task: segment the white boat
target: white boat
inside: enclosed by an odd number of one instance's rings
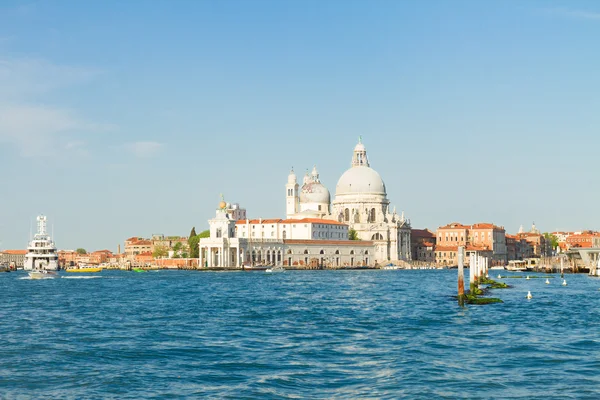
[[[49,279],[53,278],[57,276],[57,273],[53,271],[49,271],[44,269],[39,269],[29,272],[28,274],[31,279]]]
[[[285,272],[285,269],[281,266],[274,266],[276,267],[269,268],[264,271],[268,273]]]
[[[383,266],[379,269],[386,270],[396,270],[400,269],[400,267],[396,265],[390,264]]]
[[[527,261],[515,260],[509,260],[507,268],[506,266],[506,270],[511,271],[517,271],[521,272],[527,270]]]
[[[47,219],[44,215],[37,216],[37,232],[29,242],[28,253],[25,255],[24,270],[29,271],[47,270],[52,271],[59,270],[57,249],[53,241],[46,231],[46,225]]]

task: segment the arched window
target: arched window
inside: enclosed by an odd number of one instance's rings
[[[283,239],[285,240],[286,238],[286,231],[284,230],[282,234]]]
[[[376,218],[375,212],[375,208],[372,208],[370,212],[370,222],[375,222],[375,216]]]
[[[325,254],[323,249],[322,251],[321,249],[320,253],[321,255]]]
[[[290,249],[288,249],[287,254],[292,254],[292,250]]]
[[[367,255],[369,254],[368,250],[365,250],[364,254]]]
[[[347,207],[344,211],[344,220],[347,222],[349,222],[350,219],[349,214],[349,210]]]
[[[354,255],[354,250],[351,250],[350,253],[350,255]]]
[[[306,250],[305,249],[304,254],[309,254],[309,252],[310,251]]]
[[[339,249],[338,251],[337,249],[335,252],[336,255],[339,255],[340,253]]]

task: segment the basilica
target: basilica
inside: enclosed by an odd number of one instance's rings
[[[376,259],[389,261],[410,260],[411,255],[410,246],[411,229],[410,221],[405,218],[403,213],[399,216],[394,209],[390,209],[390,202],[387,197],[386,187],[381,177],[370,165],[366,149],[360,138],[358,144],[354,148],[351,167],[342,174],[337,183],[335,197],[332,202],[329,190],[321,183],[316,165],[310,174],[305,174],[301,187],[293,170],[289,174],[286,186],[286,213],[288,219],[301,218],[320,218],[344,223],[357,233],[358,239],[375,243]]]
[[[337,268],[380,265],[411,260],[410,241],[411,231],[410,222],[390,208],[385,185],[379,174],[371,168],[365,147],[360,139],[353,152],[351,166],[339,179],[333,201],[327,188],[321,181],[316,167],[304,176],[301,187],[293,170],[289,174],[286,185],[286,218],[269,218],[247,219],[245,210],[234,204],[221,201],[213,219],[209,220],[210,237],[200,239],[200,265],[209,268],[241,268],[259,265],[281,265],[292,268]]]

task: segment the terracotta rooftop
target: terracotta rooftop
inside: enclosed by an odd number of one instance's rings
[[[435,238],[435,233],[430,231],[427,229],[412,229],[411,231],[411,235],[415,237],[430,238]]]
[[[2,250],[4,251],[0,251],[0,253],[12,255],[23,255],[27,254],[28,251],[26,250]]]

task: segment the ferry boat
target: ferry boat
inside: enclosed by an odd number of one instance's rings
[[[102,268],[92,265],[82,264],[82,263],[75,267],[70,267],[65,269],[65,272],[74,273],[92,273],[101,272]]]
[[[46,231],[47,218],[41,215],[37,217],[37,232],[30,241],[27,249],[28,251],[25,256],[24,266],[24,270],[29,271],[37,271],[41,270],[50,271],[55,271],[59,270],[57,249],[53,241]]]

